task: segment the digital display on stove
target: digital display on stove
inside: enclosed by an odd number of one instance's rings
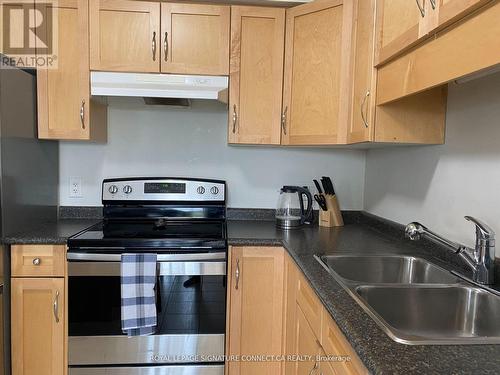
[[[160,182],[156,183],[144,183],[144,193],[147,194],[185,194],[186,190],[186,183],[163,183]]]

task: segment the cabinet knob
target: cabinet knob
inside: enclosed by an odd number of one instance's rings
[[[33,264],[33,265],[37,266],[41,264],[41,259],[37,257],[38,258],[34,258],[32,262]]]

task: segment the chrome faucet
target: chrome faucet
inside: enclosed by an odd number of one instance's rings
[[[415,241],[420,239],[424,236],[437,243],[444,245],[449,248],[463,259],[472,270],[473,274],[472,280],[477,283],[486,285],[490,285],[494,283],[495,238],[495,232],[488,226],[482,222],[470,216],[465,216],[465,219],[475,224],[476,228],[476,242],[474,250],[466,246],[446,239],[430,230],[418,222],[412,222],[406,226],[405,235],[411,240]]]

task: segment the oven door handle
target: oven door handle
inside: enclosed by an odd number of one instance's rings
[[[211,253],[205,252],[207,253],[188,253],[184,254],[180,253],[174,254],[163,254],[161,253],[157,254],[157,262],[167,262],[171,261],[180,262],[184,261],[188,262],[193,261],[201,261],[222,260],[226,259],[226,252],[215,252]],[[67,260],[71,262],[72,261],[99,262],[121,262],[121,253],[98,253],[76,252],[70,252],[67,253]]]
[[[227,268],[226,261],[202,261],[180,262],[157,262],[157,276],[204,276],[219,275],[224,276],[227,272]],[[68,262],[68,276],[70,277],[120,277],[121,273],[121,262],[90,262],[81,261],[77,262]]]

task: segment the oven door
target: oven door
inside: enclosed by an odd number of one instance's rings
[[[120,264],[121,254],[113,254],[90,252],[81,252],[70,250],[68,254],[68,293],[69,367],[86,366],[101,367],[131,365],[140,366],[191,364],[193,371],[200,363],[217,365],[224,361],[226,300],[226,253],[158,254],[158,265],[156,289],[157,319],[158,323],[155,334],[148,336],[128,337],[121,332],[121,309]],[[171,374],[185,374],[173,366]],[[216,367],[210,367],[203,371],[214,371]],[[75,369],[69,373],[79,374]],[[207,372],[192,372],[203,374]]]

